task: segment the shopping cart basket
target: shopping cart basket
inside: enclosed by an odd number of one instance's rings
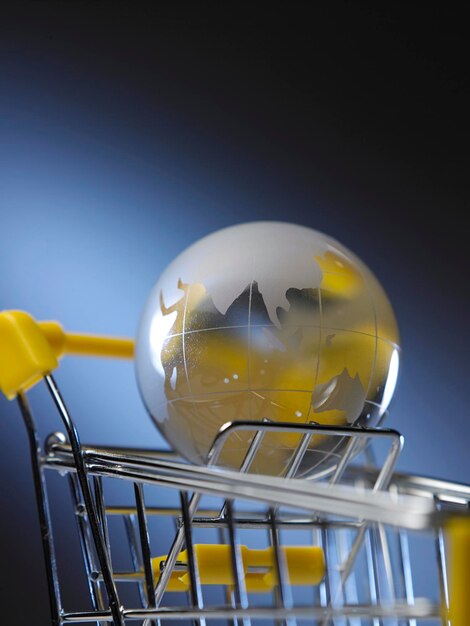
[[[133,622],[149,626],[168,621],[227,624],[274,623],[346,626],[439,623],[455,626],[470,626],[470,486],[394,472],[403,441],[395,430],[263,422],[228,422],[218,433],[204,467],[189,465],[170,452],[96,447],[80,444],[78,432],[52,374],[64,353],[132,358],[134,344],[129,340],[68,334],[55,322],[37,322],[23,311],[0,312],[0,390],[10,399],[17,399],[28,435],[53,624],[87,623],[124,625]],[[68,562],[62,569],[54,537],[49,483],[56,476],[68,481],[81,550],[82,566],[89,596],[86,606],[64,608],[63,585],[69,571],[77,572],[80,564]],[[274,432],[286,432],[297,441],[283,477],[263,476],[249,472],[264,439]],[[342,438],[344,452],[335,465],[311,479],[295,477],[312,438],[325,436]],[[54,402],[65,434],[54,433],[41,445],[26,391],[43,380]],[[228,441],[243,430],[249,444],[238,472],[217,468],[217,459]],[[415,597],[415,569],[421,565],[436,588],[426,597]],[[381,449],[382,462],[374,460],[374,446]],[[413,543],[425,539],[417,553]],[[127,550],[127,564],[120,564]]]

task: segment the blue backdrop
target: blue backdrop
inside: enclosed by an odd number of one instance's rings
[[[436,69],[419,47],[403,50],[402,39],[413,42],[412,34],[387,29],[372,12],[359,15],[345,2],[337,39],[346,33],[351,11],[357,22],[377,19],[378,35],[368,31],[381,59],[383,75],[359,44],[352,47],[354,63],[343,48],[329,49],[326,34],[319,45],[330,61],[319,63],[300,22],[294,22],[307,41],[292,52],[275,38],[283,20],[262,28],[262,21],[246,22],[246,43],[218,28],[210,21],[175,20],[166,15],[149,18],[157,30],[154,38],[145,13],[123,7],[109,15],[103,4],[94,8],[76,3],[68,8],[39,3],[27,6],[22,16],[12,7],[5,15],[0,86],[0,308],[26,309],[39,319],[59,319],[68,330],[133,336],[148,292],[165,266],[190,243],[215,229],[248,220],[271,219],[298,222],[328,233],[356,252],[378,275],[394,304],[403,339],[403,366],[388,425],[401,431],[407,440],[398,468],[458,480],[469,480],[467,405],[467,360],[463,255],[464,238],[459,213],[462,202],[462,136],[456,131],[468,103],[468,91],[458,91],[452,74]],[[65,359],[57,376],[85,442],[158,447],[165,445],[140,403],[131,364]],[[0,397],[2,536],[7,563],[23,563],[29,570],[35,615],[46,614],[38,538],[29,528],[35,515],[25,437],[16,407]],[[37,391],[43,434],[58,426]],[[23,574],[14,565],[5,590],[17,589]],[[322,15],[328,33],[333,33],[333,15]],[[10,536],[22,534],[23,544],[12,546]],[[366,57],[370,65],[357,69]]]

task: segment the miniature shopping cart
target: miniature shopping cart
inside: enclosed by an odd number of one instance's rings
[[[58,366],[58,359],[65,353],[133,358],[133,341],[68,334],[56,322],[37,322],[23,311],[0,312],[0,389],[8,398],[17,400],[28,433],[53,625],[91,623],[120,625],[138,623],[150,626],[170,622],[205,624],[310,624],[326,626],[372,626],[437,624],[470,626],[470,486],[394,472],[403,441],[395,430],[263,422],[226,423],[214,441],[205,466],[193,466],[169,452],[96,447],[80,444],[78,432],[51,372]],[[263,476],[249,472],[264,439],[272,432],[288,432],[298,442],[282,477]],[[326,436],[342,439],[344,452],[336,464],[313,478],[298,478],[298,470],[312,439]],[[53,400],[64,432],[51,434],[42,448],[26,392],[43,380]],[[70,548],[64,565],[56,538],[58,526],[51,496],[59,481],[70,489],[70,508],[60,499],[61,516],[69,513],[76,526],[81,553]],[[248,445],[238,472],[218,468],[217,461],[226,444],[243,430]],[[68,575],[76,576],[82,571],[87,590],[67,609],[64,594]],[[417,597],[416,573],[421,567],[430,586],[426,597]],[[383,456],[374,458],[374,448]]]

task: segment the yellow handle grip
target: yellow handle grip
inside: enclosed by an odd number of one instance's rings
[[[58,358],[66,354],[74,355],[102,357],[132,359],[134,354],[134,341],[130,339],[110,337],[106,336],[90,335],[65,332],[59,323],[54,321],[37,322],[48,342]]]
[[[58,359],[67,354],[132,359],[134,352],[134,341],[129,339],[66,333],[57,321],[38,322],[25,311],[0,311],[0,390],[8,399],[12,399],[22,392],[26,391],[49,373],[58,367]]]
[[[250,549],[245,546],[240,546],[243,565],[243,574],[246,586],[247,592],[263,593],[270,592],[278,583],[277,573],[273,547],[262,549]],[[290,585],[315,585],[320,583],[324,575],[325,567],[323,550],[319,547],[312,546],[300,547],[289,546],[282,548],[287,568]],[[226,585],[233,586],[234,582],[230,545],[204,544],[199,544],[194,546],[200,582],[204,585]],[[167,587],[167,591],[188,591],[190,584],[190,580],[187,568],[188,564],[187,551],[180,552],[176,566],[172,573]],[[152,564],[156,581],[166,560],[167,555],[152,559]]]

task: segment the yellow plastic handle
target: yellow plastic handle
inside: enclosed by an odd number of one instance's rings
[[[277,570],[275,564],[274,549],[270,547],[263,549],[250,549],[245,546],[240,546],[243,565],[243,574],[247,591],[257,593],[271,592],[278,583]],[[319,547],[313,546],[306,546],[300,547],[288,546],[282,548],[287,568],[289,583],[293,585],[315,585],[320,583],[324,575],[325,567],[323,550]],[[204,544],[196,544],[194,549],[201,585],[226,585],[233,586],[234,582],[230,545]],[[187,568],[188,564],[187,550],[180,553],[177,561],[177,565],[172,573],[167,587],[167,591],[189,591],[190,579]],[[152,559],[152,563],[155,579],[158,580],[162,568],[167,558],[167,555]]]
[[[134,341],[129,339],[70,333],[65,332],[59,323],[54,321],[38,322],[25,311],[0,311],[0,391],[10,400],[30,388],[46,375],[58,367],[58,361],[64,354],[133,359],[134,353]]]
[[[134,354],[134,341],[130,339],[93,335],[82,334],[65,332],[59,323],[54,321],[37,322],[39,327],[57,356],[60,357],[66,354],[72,355],[132,359]]]

